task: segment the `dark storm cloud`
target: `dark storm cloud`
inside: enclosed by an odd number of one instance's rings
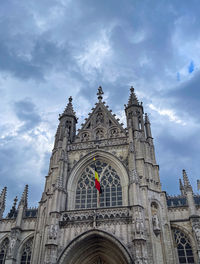
[[[172,111],[181,120],[179,125],[165,115],[161,115],[159,111],[152,113],[152,126],[154,134],[161,175],[168,192],[177,192],[174,187],[181,172],[183,165],[187,164],[188,175],[198,177],[198,170],[199,128],[199,68],[198,36],[200,35],[200,4],[195,0],[189,2],[176,0],[169,2],[164,0],[156,1],[145,0],[125,1],[97,1],[87,0],[69,1],[60,0],[52,1],[26,0],[16,1],[8,0],[2,2],[0,13],[0,83],[2,123],[0,130],[0,158],[3,164],[0,169],[2,181],[0,186],[9,185],[9,192],[14,198],[17,185],[21,193],[25,184],[31,182],[34,190],[38,190],[36,196],[31,189],[32,201],[39,200],[42,190],[41,181],[47,173],[50,153],[47,148],[42,149],[38,148],[44,141],[48,145],[53,142],[53,136],[48,138],[48,133],[52,135],[56,132],[48,130],[51,125],[55,128],[57,124],[56,116],[64,109],[66,102],[65,98],[73,94],[75,110],[92,108],[97,100],[96,94],[99,84],[103,87],[105,100],[113,111],[123,110],[123,106],[128,100],[130,84],[135,87],[139,101],[144,101],[144,111],[152,111],[147,105],[152,104],[160,110]],[[32,182],[37,176],[39,184]],[[181,141],[176,137],[179,132]],[[188,120],[187,126],[182,125]],[[169,185],[168,178],[173,184]],[[186,128],[191,125],[191,130]],[[41,165],[36,166],[42,160]]]
[[[22,130],[28,130],[32,129],[36,126],[41,122],[41,118],[37,111],[37,110],[34,104],[28,99],[25,99],[14,103],[14,111],[19,119],[20,120],[24,122],[23,126],[19,129]]]
[[[187,172],[191,183],[196,193],[196,179],[198,175],[198,166],[200,157],[199,150],[200,146],[199,133],[194,131],[192,135],[184,137],[184,140],[178,139],[180,140],[175,140],[172,136],[168,134],[165,129],[161,135],[157,137],[156,142],[156,148],[157,160],[160,165],[160,174],[161,180],[163,187],[163,189],[172,194],[179,193],[179,184],[178,179],[182,177],[182,171],[184,168]]]
[[[177,88],[170,91],[166,93],[166,95],[169,100],[173,100],[173,104],[174,106],[177,110],[177,112],[183,115],[186,114],[190,115],[191,118],[196,118],[199,122],[200,120],[199,112],[200,111],[196,110],[200,108],[200,99],[199,101],[200,95],[200,73],[198,70],[197,72],[192,74],[194,75],[187,81],[178,86]]]

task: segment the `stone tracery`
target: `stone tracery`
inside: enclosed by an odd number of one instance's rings
[[[121,206],[122,204],[122,189],[120,179],[115,170],[110,165],[106,163],[101,161],[97,161],[96,165],[100,180],[101,187],[103,192],[100,196],[99,200],[100,202],[100,207]],[[95,187],[94,174],[94,163],[85,168],[78,182],[76,192],[76,201],[75,208],[96,208],[98,203],[97,202],[97,191]]]
[[[0,247],[0,264],[4,264],[5,262],[6,257],[8,249],[9,243],[9,242],[8,238],[5,238],[2,243]]]
[[[194,260],[193,253],[190,242],[189,238],[182,232],[178,229],[173,229],[175,243],[177,248],[177,251],[178,255],[179,263],[186,263],[184,264],[191,263],[195,263]]]

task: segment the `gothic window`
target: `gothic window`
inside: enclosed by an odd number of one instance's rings
[[[193,254],[189,238],[182,232],[181,231],[177,229],[173,229],[175,244],[177,248],[177,250],[179,262],[180,263],[186,264],[191,263],[195,263],[194,260]]]
[[[97,196],[97,189],[95,188],[94,163],[90,164],[83,172],[78,182],[76,191],[76,195],[75,208],[77,209],[92,208],[96,208],[97,206],[104,207],[118,206],[122,206],[122,189],[119,176],[118,176],[116,171],[108,164],[104,162],[100,161],[96,161],[96,168],[99,175],[100,183],[102,192],[99,198]],[[98,203],[97,198],[99,201]]]
[[[25,244],[22,250],[21,259],[21,260],[20,264],[30,264],[31,262],[31,256],[32,250],[33,238],[30,238]]]
[[[9,242],[8,238],[5,238],[0,247],[0,264],[4,264],[5,263],[6,255],[8,250]]]

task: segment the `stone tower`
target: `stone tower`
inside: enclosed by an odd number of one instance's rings
[[[28,186],[26,186],[17,208],[17,198],[7,217],[3,218],[3,213],[5,208],[6,188],[4,188],[0,196],[0,264],[34,264],[38,263],[55,264],[148,264],[198,263],[200,256],[200,195],[194,195],[193,190],[185,170],[183,170],[183,182],[179,179],[181,195],[173,197],[166,194],[161,188],[159,173],[159,168],[156,162],[154,146],[149,117],[144,111],[143,106],[138,100],[133,87],[131,86],[129,100],[125,106],[126,126],[125,129],[103,100],[103,90],[99,86],[97,94],[97,103],[80,129],[76,131],[77,118],[73,108],[71,96],[64,111],[59,117],[59,121],[44,190],[38,209],[28,208]],[[98,173],[102,194],[95,187],[95,172]]]

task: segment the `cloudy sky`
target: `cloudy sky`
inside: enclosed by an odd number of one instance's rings
[[[0,166],[0,188],[8,186],[7,205],[7,210],[10,209],[13,199],[16,195],[20,196],[27,182],[29,186],[29,206],[36,206],[41,197],[55,134],[58,123],[58,114],[62,112],[70,95],[74,98],[73,102],[80,124],[90,111],[97,99],[96,94],[98,86],[102,85],[104,92],[104,98],[112,110],[124,121],[123,106],[128,100],[130,85],[134,86],[139,100],[143,101],[144,109],[149,115],[152,125],[152,129],[156,150],[157,161],[160,166],[160,175],[163,189],[170,194],[179,194],[178,181],[181,175],[185,168],[196,193],[196,181],[199,177],[200,154],[200,118],[199,114],[200,86],[200,6],[198,0],[170,0],[128,0],[124,1],[112,0],[19,0],[2,0],[0,14]]]

